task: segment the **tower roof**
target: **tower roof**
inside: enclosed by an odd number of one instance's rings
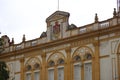
[[[54,20],[56,16],[58,19],[58,17],[62,18],[63,17],[69,17],[71,15],[67,12],[61,11],[57,11],[55,12],[49,16],[46,20],[46,22]]]

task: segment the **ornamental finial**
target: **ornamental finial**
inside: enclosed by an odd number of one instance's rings
[[[98,16],[96,12],[95,17],[95,23],[99,22],[98,21]]]
[[[25,42],[26,38],[25,37],[25,33],[23,36],[22,42]]]

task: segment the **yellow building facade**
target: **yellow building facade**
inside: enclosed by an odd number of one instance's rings
[[[0,60],[4,61],[7,63],[8,69],[10,72],[10,79],[8,80],[120,80],[120,12],[116,12],[114,8],[113,17],[111,18],[103,21],[99,21],[96,13],[93,23],[78,27],[77,26],[73,24],[69,24],[69,18],[70,14],[68,12],[58,11],[55,12],[46,19],[47,27],[47,31],[42,33],[40,37],[32,40],[26,41],[25,35],[23,35],[23,37],[22,42],[18,44],[14,44],[14,40],[13,38],[11,42],[8,36],[5,36],[7,35],[0,37],[4,40],[4,44],[0,50],[1,54],[0,55]]]

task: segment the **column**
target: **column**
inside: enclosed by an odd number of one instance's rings
[[[22,58],[21,60],[20,58],[21,67],[20,71],[21,69],[20,73],[21,72],[20,76],[20,80],[24,80],[24,58]]]
[[[95,80],[95,57],[92,57],[92,80]],[[99,72],[99,74],[100,74],[100,73]]]
[[[57,72],[57,66],[55,64],[54,71],[54,80],[57,80],[58,73]]]
[[[99,41],[95,41],[93,44],[95,48],[95,52],[94,55],[95,53],[94,57],[94,61],[92,58],[93,62],[93,63],[94,68],[93,66],[94,70],[93,68],[94,73],[93,71],[94,77],[93,79],[96,80],[100,80],[100,63],[99,54],[99,50],[100,44],[99,46]]]
[[[82,60],[81,72],[81,80],[84,80],[84,64]]]
[[[68,77],[65,79],[70,80],[72,79],[71,75],[72,77],[71,72],[72,74],[71,70],[72,72],[71,67],[71,48],[66,48],[68,49],[65,49],[67,55],[66,64],[66,69],[67,69],[65,74],[67,75],[64,77]]]
[[[118,68],[117,66],[118,72],[118,80],[120,80],[120,53],[117,53],[117,62]]]
[[[41,56],[42,57],[42,61],[41,65],[42,63],[41,75],[41,80],[47,80],[46,76],[47,78],[46,74],[47,76],[46,69],[46,54],[44,52]]]

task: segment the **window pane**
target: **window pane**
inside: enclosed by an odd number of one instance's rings
[[[40,80],[40,72],[34,72],[34,80]]]
[[[92,80],[92,64],[90,63],[85,63],[84,68],[84,79],[87,80]]]
[[[27,73],[26,76],[26,80],[31,80],[31,73]]]
[[[49,71],[48,69],[48,80],[54,80],[54,69],[50,69]]]
[[[74,80],[81,80],[81,73],[80,66],[78,65],[74,65]]]
[[[63,68],[58,68],[58,80],[64,80],[64,68],[62,67]]]

